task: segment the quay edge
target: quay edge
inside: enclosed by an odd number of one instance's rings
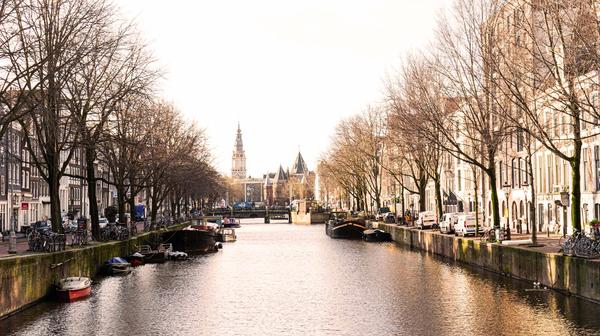
[[[497,244],[483,243],[479,241],[441,234],[437,232],[420,230],[382,223],[373,224],[379,228],[391,234],[393,241],[406,246],[435,254],[463,263],[478,267],[507,276],[529,281],[537,281],[543,285],[569,295],[573,295],[600,303],[600,262],[581,258],[567,256],[557,253],[549,253],[511,246],[505,246]]]
[[[58,252],[18,255],[0,258],[0,319],[10,316],[34,304],[53,293],[53,285],[55,281],[62,277],[61,267],[52,268],[52,266],[70,259],[70,261],[64,264],[64,276],[83,276],[92,278],[97,275],[105,261],[116,256],[126,256],[134,252],[137,247],[155,239],[162,234],[156,231],[141,234],[124,241],[113,241],[91,245],[86,247]],[[168,230],[177,230],[190,224],[186,223],[173,226]]]

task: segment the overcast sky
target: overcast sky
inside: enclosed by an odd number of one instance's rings
[[[380,100],[382,96],[382,81],[386,72],[399,64],[399,59],[406,52],[427,44],[432,37],[436,15],[449,0],[390,0],[338,1],[316,0],[291,1],[279,0],[236,0],[202,1],[180,0],[119,0],[124,14],[138,21],[139,29],[154,51],[157,58],[167,73],[164,84],[164,97],[173,102],[189,118],[195,120],[207,130],[217,169],[229,175],[237,122],[241,124],[249,174],[256,177],[279,166],[290,166],[299,148],[311,170],[320,156],[325,151],[336,123],[341,119],[358,112],[368,103]]]

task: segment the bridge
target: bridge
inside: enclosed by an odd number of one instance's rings
[[[240,219],[241,218],[264,218],[265,223],[269,223],[273,219],[287,219],[289,224],[292,222],[292,218],[291,213],[289,209],[270,209],[266,208],[250,209],[235,209],[220,208],[214,209],[205,210],[204,214],[208,216],[227,216]]]

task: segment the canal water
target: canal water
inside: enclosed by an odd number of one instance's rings
[[[0,335],[315,335],[583,335],[600,334],[600,305],[550,291],[542,292],[529,291],[531,284],[498,276],[494,274],[451,263],[437,257],[403,248],[393,243],[367,243],[360,241],[333,240],[327,237],[323,225],[307,226],[283,224],[248,224],[237,230],[238,242],[226,244],[222,252],[185,261],[141,266],[128,276],[98,279],[93,288],[93,295],[85,300],[73,303],[44,302],[0,322]]]

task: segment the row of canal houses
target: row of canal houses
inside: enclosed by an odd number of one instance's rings
[[[8,232],[15,216],[17,220],[17,231],[20,231],[21,227],[50,217],[50,199],[47,184],[40,175],[38,168],[31,163],[31,157],[25,146],[26,142],[23,137],[23,133],[17,123],[12,123],[0,141],[0,232]],[[67,176],[62,176],[59,191],[62,216],[75,218],[84,217],[89,218],[89,209],[87,191],[87,185],[84,179]],[[100,179],[97,183],[97,189],[98,208],[101,216],[105,208],[116,204],[116,188]],[[69,175],[80,176],[85,173],[84,149],[77,149],[69,162],[65,173]],[[95,167],[97,177],[101,177],[106,181],[110,181],[109,170],[103,164],[97,163]],[[65,162],[67,158],[65,153],[61,153],[61,162]]]
[[[561,196],[572,191],[571,168],[570,164],[556,155],[536,141],[533,142],[534,152],[530,157],[524,145],[524,134],[516,132],[506,138],[496,158],[497,187],[499,198],[499,207],[502,225],[516,231],[528,232],[529,214],[529,205],[534,202],[537,230],[544,232],[563,229],[564,224],[571,233],[571,203],[567,208],[566,217],[561,206],[563,201]],[[491,199],[489,181],[486,176],[461,159],[445,153],[441,169],[443,212],[461,212],[474,211],[476,193],[480,210],[487,225],[491,225]],[[600,219],[600,135],[599,119],[588,116],[580,125],[583,138],[581,165],[581,221],[583,227],[587,232],[591,219]],[[519,30],[518,21],[523,19],[523,15],[531,15],[532,11],[525,8],[527,2],[513,0],[505,2],[495,15],[500,19],[502,29],[498,29],[497,34],[504,34],[495,40],[501,47],[518,48],[526,37]],[[563,113],[559,113],[555,107],[541,112],[540,122],[545,125],[547,132],[552,132],[556,138],[571,139],[574,131],[573,122]],[[581,87],[593,88],[585,92],[577,92],[578,95],[585,95],[595,111],[600,110],[598,97],[599,75],[596,70],[586,70],[577,73],[576,77]],[[396,210],[399,214],[402,209],[412,209],[416,211],[436,211],[434,184],[430,180],[426,190],[425,209],[418,209],[419,196],[404,191],[404,204],[396,204]],[[391,178],[384,178],[384,192],[385,204],[391,206],[401,198],[399,194],[401,189]],[[557,142],[562,152],[569,153],[573,147],[572,141]],[[533,176],[529,176],[527,166],[528,160],[532,160]],[[532,197],[532,179],[536,198]],[[518,50],[512,50],[507,54],[518,54]],[[454,113],[460,113],[460,104]]]

